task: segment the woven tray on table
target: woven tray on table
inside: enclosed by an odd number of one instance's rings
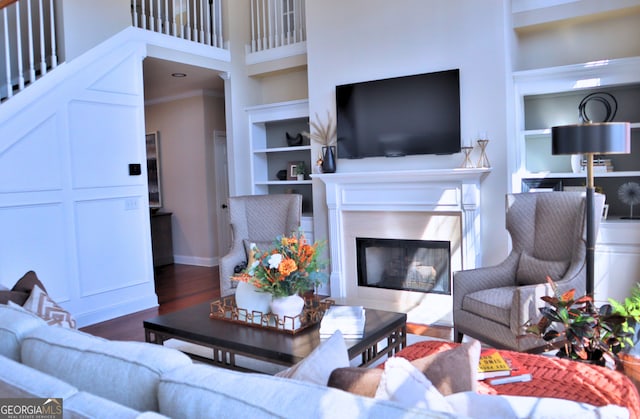
[[[480,380],[477,391],[482,394],[493,394],[540,397],[551,397],[587,403],[597,406],[612,404],[623,406],[629,409],[631,419],[640,419],[640,397],[636,388],[629,378],[619,372],[606,368],[560,358],[509,351],[501,351],[520,362],[531,371],[532,378],[531,382],[505,384],[493,386],[486,382]],[[396,354],[409,360],[413,360],[454,348],[458,343],[434,341],[426,341],[413,344]]]

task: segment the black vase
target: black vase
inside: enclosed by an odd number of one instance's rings
[[[333,173],[336,171],[335,152],[335,146],[322,146],[323,158],[322,165],[321,165],[323,173]]]

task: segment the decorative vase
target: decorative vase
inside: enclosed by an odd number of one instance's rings
[[[239,320],[257,323],[261,323],[263,314],[269,313],[270,305],[272,298],[271,294],[258,291],[256,287],[246,282],[239,282],[237,286],[235,295],[236,305],[238,309],[246,310],[246,314],[243,310],[239,312]]]
[[[325,146],[321,148],[323,153],[322,165],[321,165],[323,173],[333,173],[336,171],[335,154],[335,146]]]
[[[292,296],[280,297],[274,297],[270,304],[272,313],[278,316],[278,325],[288,330],[293,330],[300,327],[300,320],[297,316],[301,314],[304,307],[304,299],[298,295],[290,295]]]

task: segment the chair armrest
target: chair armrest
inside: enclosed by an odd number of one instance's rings
[[[541,284],[518,286],[514,292],[510,321],[510,327],[513,333],[517,335],[523,335],[525,324],[529,320],[534,324],[541,316],[539,309],[547,304],[541,300],[541,296],[553,296],[553,291],[550,285],[546,283]],[[571,265],[565,274],[560,280],[554,281],[557,286],[560,293],[566,292],[572,289],[576,289],[576,296],[583,296],[585,287],[584,261],[580,261]]]
[[[497,265],[493,266],[455,272],[453,276],[453,305],[454,311],[462,308],[462,301],[467,294],[486,289],[504,287],[513,285],[516,271],[518,266],[519,254],[512,252],[504,261]]]
[[[231,277],[233,276],[235,267],[243,262],[247,262],[245,250],[242,246],[235,246],[230,249],[229,253],[222,257],[220,261],[220,285],[221,297],[233,295],[235,291],[235,288],[232,283]]]

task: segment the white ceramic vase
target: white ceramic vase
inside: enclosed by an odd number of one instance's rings
[[[246,282],[239,282],[235,294],[236,304],[237,308],[246,310],[246,315],[242,311],[239,316],[239,320],[247,321],[251,320],[255,323],[261,323],[261,316],[257,313],[255,315],[252,313],[256,312],[263,314],[269,313],[272,296],[271,294],[258,291],[256,287]]]
[[[302,313],[304,306],[304,299],[298,295],[291,295],[293,296],[279,297],[274,297],[271,303],[271,312],[277,315],[279,326],[289,330],[300,328],[300,319],[295,317]]]

